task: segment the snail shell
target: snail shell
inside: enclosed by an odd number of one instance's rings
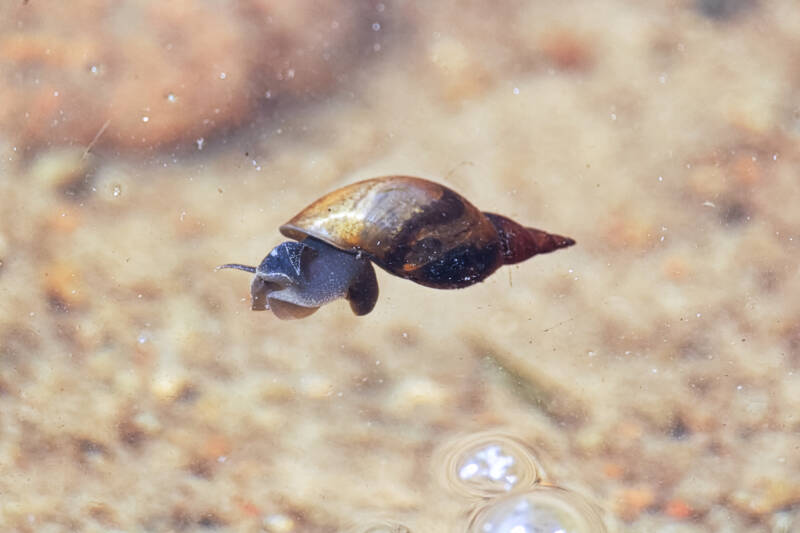
[[[217,267],[238,269],[254,274],[251,286],[252,310],[271,309],[279,319],[294,319],[309,316],[324,304],[339,298],[347,299],[355,315],[365,315],[373,309],[379,293],[372,262],[392,274],[429,287],[447,289],[466,287],[484,279],[504,264],[517,263],[539,253],[545,253],[574,244],[574,240],[523,226],[504,216],[482,212],[460,195],[445,186],[423,179],[404,176],[390,176],[357,182],[334,191],[313,203],[280,228],[283,234],[293,240],[279,244],[262,261],[258,267],[232,263]]]
[[[574,244],[574,240],[531,228],[526,228],[503,216],[482,212],[463,197],[445,186],[424,179],[406,176],[387,176],[358,182],[333,191],[310,205],[280,228],[282,234],[299,242],[311,236],[343,251],[365,256],[390,273],[429,287],[447,289],[466,287],[484,279],[504,264],[517,263],[539,253],[544,253]]]

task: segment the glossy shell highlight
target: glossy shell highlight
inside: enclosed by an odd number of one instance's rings
[[[446,289],[464,287],[481,281],[503,264],[503,248],[495,226],[482,212],[459,194],[440,184],[419,178],[404,176],[389,176],[361,181],[333,191],[310,205],[279,229],[284,236],[301,241],[310,235],[341,250],[365,255],[383,269],[395,275],[429,287]]]

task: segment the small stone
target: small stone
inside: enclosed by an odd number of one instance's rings
[[[785,479],[765,478],[753,485],[735,490],[730,496],[730,500],[734,507],[747,514],[760,515],[766,515],[771,514],[783,508],[787,508],[800,502],[800,483],[795,479]]]
[[[334,387],[332,382],[327,377],[319,375],[308,375],[301,378],[300,383],[302,392],[308,397],[314,399],[320,399],[328,397],[332,395]]]
[[[152,381],[151,388],[152,393],[161,401],[173,401],[177,399],[188,386],[186,378],[176,373],[170,372],[159,372]]]
[[[75,265],[67,262],[58,262],[45,266],[42,278],[44,291],[51,303],[57,307],[67,310],[70,308],[84,305],[86,301],[85,291],[81,281],[80,272]]]
[[[295,523],[293,519],[284,514],[276,513],[264,517],[262,524],[264,530],[270,533],[287,533],[295,530]]]
[[[446,100],[457,102],[475,96],[485,90],[488,85],[487,78],[484,74],[482,66],[475,61],[474,56],[464,43],[454,38],[442,38],[433,42],[429,50],[429,59],[435,68],[435,72],[438,76]]]
[[[591,47],[580,37],[572,31],[562,29],[550,33],[545,36],[541,44],[542,51],[549,61],[561,70],[570,70],[575,71],[586,70],[592,63],[592,59]]]
[[[397,385],[392,393],[391,404],[396,411],[406,414],[418,407],[423,406],[440,405],[445,401],[447,394],[445,390],[441,385],[423,377],[409,378],[404,380]]]
[[[43,152],[36,159],[32,165],[29,173],[33,181],[47,188],[58,190],[68,189],[78,186],[86,177],[89,159],[84,156],[85,149],[79,148],[61,148]]]
[[[9,246],[8,241],[5,235],[0,231],[0,266],[1,268],[3,263],[8,256],[9,250]]]
[[[633,488],[625,489],[616,497],[616,511],[623,519],[631,521],[636,519],[638,516],[655,502],[655,493],[651,487],[644,486]]]
[[[155,415],[150,412],[141,412],[134,417],[133,421],[141,430],[150,435],[160,432],[163,426]]]

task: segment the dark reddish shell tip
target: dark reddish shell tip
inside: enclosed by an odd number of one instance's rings
[[[504,264],[515,264],[526,260],[535,255],[546,253],[574,245],[576,241],[571,238],[549,233],[535,228],[527,228],[506,217],[490,213],[484,213],[496,228],[502,245]]]
[[[505,262],[507,264],[517,263],[525,260],[535,255],[549,253],[559,249],[571,246],[575,244],[575,240],[571,238],[549,233],[535,228],[522,228],[524,232],[515,234],[513,241],[509,243],[508,247],[512,252]]]
[[[568,247],[577,244],[575,240],[569,237],[562,236],[553,234],[548,234],[550,237],[554,246],[551,250],[541,251],[538,253],[544,253],[558,249]],[[529,231],[533,231],[537,232],[541,230],[536,230],[532,228],[528,228]]]

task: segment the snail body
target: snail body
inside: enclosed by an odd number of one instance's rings
[[[391,274],[428,287],[443,289],[463,288],[480,282],[503,265],[521,262],[537,254],[546,253],[575,244],[573,239],[522,226],[506,217],[481,211],[455,191],[435,182],[409,176],[387,176],[354,183],[327,194],[304,209],[280,228],[281,234],[293,240],[279,245],[264,259],[258,268],[235,264],[224,265],[219,268],[238,268],[255,274],[251,290],[254,310],[271,308],[279,318],[301,318],[314,312],[323,304],[340,297],[348,299],[354,312],[361,315],[372,311],[379,291],[371,261]]]

